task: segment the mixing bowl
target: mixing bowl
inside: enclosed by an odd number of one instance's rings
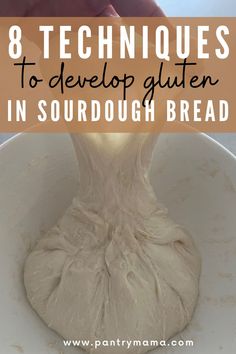
[[[195,342],[193,346],[158,348],[153,353],[234,354],[236,347],[236,185],[236,158],[220,145],[202,133],[189,133],[187,134],[161,134],[154,153],[150,174],[152,183],[159,200],[168,207],[171,217],[190,231],[202,256],[202,270],[199,301],[191,324],[177,337]],[[38,134],[28,133],[18,135],[3,145],[0,150],[0,230],[1,290],[0,311],[1,315],[0,330],[1,353],[8,354],[24,353],[31,354],[78,353],[78,349],[65,347],[61,338],[44,324],[30,306],[26,298],[22,274],[25,257],[37,239],[55,223],[70,203],[76,190],[78,181],[78,168],[74,151],[69,135],[65,134]]]

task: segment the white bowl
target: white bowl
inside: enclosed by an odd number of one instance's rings
[[[151,173],[152,183],[159,198],[169,209],[170,214],[178,223],[182,224],[191,232],[202,255],[202,270],[199,302],[192,322],[178,338],[193,340],[195,346],[158,349],[154,353],[234,354],[236,346],[236,265],[236,158],[220,145],[203,134],[164,134],[160,136],[154,155]],[[1,353],[8,354],[24,353],[33,354],[78,353],[78,349],[65,348],[61,339],[40,320],[28,303],[25,294],[22,276],[22,268],[26,254],[40,235],[53,225],[70,203],[76,190],[78,170],[72,144],[67,134],[28,134],[19,135],[3,145],[0,151],[0,226],[1,292],[0,311],[1,315],[0,328]]]

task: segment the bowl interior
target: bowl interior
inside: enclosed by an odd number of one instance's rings
[[[230,354],[235,352],[236,344],[236,239],[235,235],[236,225],[235,211],[236,207],[236,160],[229,152],[203,134],[161,134],[154,153],[152,166],[150,171],[151,181],[159,199],[169,210],[171,217],[190,231],[202,256],[202,270],[199,302],[192,322],[177,338],[195,341],[193,347],[159,348],[152,353],[161,353]],[[72,200],[78,181],[78,169],[71,141],[67,134],[22,134],[3,146],[0,152],[0,257],[3,270],[0,275],[2,284],[0,305],[1,309],[0,334],[2,352],[7,354],[20,353],[31,354],[78,353],[78,349],[65,348],[60,337],[45,326],[27,302],[23,285],[22,270],[25,257],[36,240],[58,220]]]

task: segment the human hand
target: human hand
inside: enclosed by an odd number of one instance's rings
[[[0,16],[25,16],[32,17],[30,16],[41,17],[68,17],[85,16],[89,17],[102,16],[111,16],[138,17],[142,16],[146,17],[155,16],[164,16],[163,12],[154,0],[86,0],[25,0],[21,1],[17,0],[7,0],[0,6]]]

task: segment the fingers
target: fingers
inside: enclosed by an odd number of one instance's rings
[[[96,16],[113,17],[119,17],[118,13],[115,11],[114,7],[110,4],[98,15]]]
[[[88,16],[96,16],[100,13],[104,11],[108,4],[108,0],[101,0],[97,5],[95,0],[56,0],[58,1],[52,0],[41,0],[36,3],[36,5],[30,8],[27,13],[27,16],[37,16],[41,17],[46,16],[55,17]]]
[[[129,17],[140,17],[165,16],[164,12],[161,9],[156,3],[155,0],[111,0],[111,2],[113,6],[120,16]]]
[[[74,16],[75,17],[79,16],[84,17],[107,16],[115,16],[117,15],[115,11],[111,5],[110,6],[109,0],[56,0],[40,0],[38,1],[34,1],[35,3],[33,6],[29,7],[26,16],[30,16],[49,17],[70,17]]]
[[[90,17],[97,16],[117,16],[117,12],[121,16],[138,16],[136,17],[143,16],[147,17],[152,16],[164,16],[163,12],[154,0],[80,0],[20,0],[7,0],[9,1],[4,1],[0,8],[0,16],[37,16],[41,17],[43,16],[47,17],[49,16],[56,17],[86,16]],[[109,4],[113,4],[113,7]]]

